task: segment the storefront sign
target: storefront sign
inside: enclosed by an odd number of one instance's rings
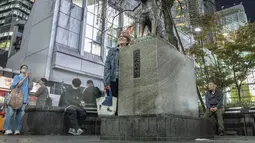
[[[13,79],[11,78],[0,76],[0,88],[9,89],[12,83]]]

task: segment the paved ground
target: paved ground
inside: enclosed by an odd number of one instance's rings
[[[144,141],[101,141],[98,136],[0,136],[0,143],[144,143]],[[232,136],[230,137],[214,137],[216,138],[212,140],[200,139],[192,141],[182,142],[183,143],[255,143],[255,137],[236,137]],[[155,141],[157,142],[145,142],[148,143],[166,143],[164,142],[159,142]],[[175,142],[171,142],[169,143],[173,143]]]

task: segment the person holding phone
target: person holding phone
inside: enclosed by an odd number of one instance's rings
[[[22,65],[20,68],[20,74],[15,76],[13,81],[10,87],[10,91],[11,90],[17,87],[21,89],[23,94],[23,106],[19,109],[15,110],[10,106],[8,106],[7,112],[6,114],[4,123],[5,135],[12,135],[13,133],[12,124],[12,118],[15,112],[16,112],[15,124],[14,131],[15,131],[14,134],[16,135],[20,135],[20,132],[22,124],[22,119],[24,115],[25,111],[25,107],[28,103],[28,100],[29,92],[32,88],[31,80],[32,76],[31,72],[28,72],[28,66],[26,65]]]

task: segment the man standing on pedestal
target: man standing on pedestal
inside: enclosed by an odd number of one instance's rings
[[[208,85],[208,92],[207,92],[205,97],[206,101],[206,104],[207,108],[204,117],[208,120],[213,124],[215,130],[215,126],[217,122],[218,125],[218,131],[219,135],[223,136],[224,134],[224,129],[223,112],[224,114],[223,105],[223,93],[221,91],[217,90],[216,89],[217,85],[213,82],[210,82]],[[217,117],[217,121],[216,119],[215,117]]]
[[[128,31],[123,31],[120,35],[118,39],[118,46],[110,49],[106,58],[104,70],[104,82],[105,90],[108,91],[111,89],[113,97],[119,98],[118,97],[118,87],[119,69],[119,49],[125,46],[129,45],[130,41],[131,43],[131,38]],[[116,115],[118,115],[117,110],[118,112],[118,105],[116,105],[117,109],[116,110]]]

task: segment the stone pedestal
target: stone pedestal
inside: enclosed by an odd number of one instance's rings
[[[196,81],[194,65],[194,61],[176,50],[176,48],[165,42],[159,39],[153,39],[135,44],[129,47],[125,47],[120,50],[120,76],[119,81],[118,116],[112,117],[106,117],[101,119],[101,139],[110,140],[141,140],[146,141],[150,140],[157,141],[180,140],[186,140],[198,138],[208,138],[213,137],[213,133],[212,124],[202,118],[198,118],[198,98],[196,90]]]
[[[173,115],[143,115],[137,116],[131,115],[133,116],[106,117],[101,119],[101,136],[100,136],[102,140],[127,140],[150,141],[176,141],[193,140],[197,138],[213,138],[214,134],[212,128],[212,124],[205,120],[200,118],[194,117],[181,116]]]
[[[120,51],[120,70],[119,87],[118,110],[119,116],[128,115],[139,115],[162,114],[169,114],[198,117],[198,101],[196,89],[196,79],[194,65],[194,61],[190,58],[177,51],[175,47],[157,38],[154,38],[149,40],[132,45],[129,47],[122,48]]]

